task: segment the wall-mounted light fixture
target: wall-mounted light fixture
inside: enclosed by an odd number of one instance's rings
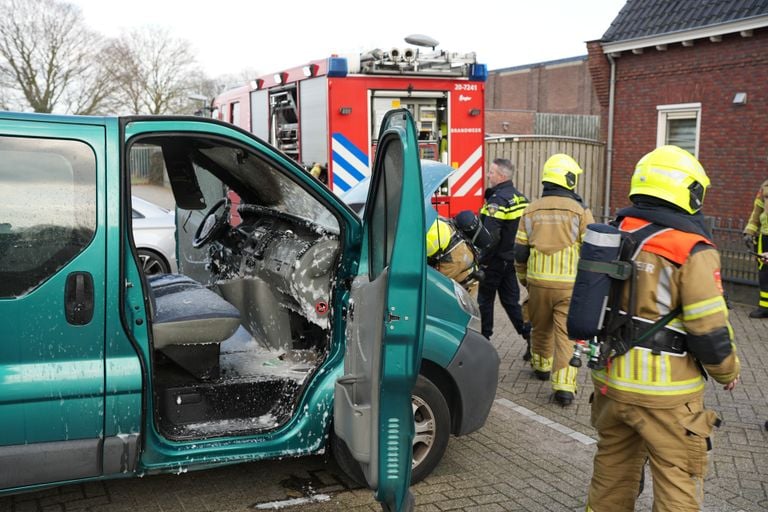
[[[352,112],[352,107],[345,106],[340,107],[339,112],[341,115],[350,115]]]
[[[509,130],[510,124],[509,122],[505,121],[503,121],[502,124],[502,130],[506,132],[507,131]]]
[[[736,92],[731,103],[738,105],[743,105],[747,103],[747,93],[745,92]]]
[[[479,108],[473,108],[469,110],[469,115],[474,117],[480,115],[481,111]]]

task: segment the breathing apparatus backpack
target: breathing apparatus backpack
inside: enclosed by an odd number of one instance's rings
[[[469,210],[465,210],[458,213],[453,219],[454,224],[460,232],[478,252],[482,251],[491,245],[492,241],[492,237],[476,214]]]
[[[570,361],[571,366],[581,366],[581,354],[586,352],[589,356],[588,367],[595,369],[603,368],[609,359],[624,354],[632,348],[649,340],[682,311],[678,307],[654,323],[644,327],[641,333],[633,320],[636,308],[636,268],[635,257],[646,241],[665,228],[653,223],[633,232],[622,231],[614,224],[595,224],[588,225],[580,253],[580,257],[566,324],[569,338],[575,342],[574,355]],[[629,302],[626,314],[620,311],[620,303],[625,281],[629,281]]]

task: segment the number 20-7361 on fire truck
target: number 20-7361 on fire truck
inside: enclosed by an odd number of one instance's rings
[[[422,36],[409,36],[405,41],[423,48],[395,48],[345,56],[333,56],[259,77],[247,84],[224,92],[213,100],[213,117],[235,124],[270,142],[309,168],[318,163],[318,176],[336,193],[341,195],[369,175],[377,143],[376,136],[385,113],[396,108],[408,108],[417,123],[420,158],[442,161],[458,169],[440,189],[437,203],[441,214],[450,216],[467,209],[477,211],[482,204],[483,184],[484,96],[487,67],[476,62],[475,53],[459,54],[434,49],[438,42]]]

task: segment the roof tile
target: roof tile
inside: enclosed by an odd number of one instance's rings
[[[628,0],[603,36],[602,42],[615,42],[665,34],[720,24],[768,14],[768,0]]]

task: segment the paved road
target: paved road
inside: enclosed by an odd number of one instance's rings
[[[524,344],[505,319],[497,316],[494,340],[502,359],[497,398],[486,426],[475,434],[451,441],[446,459],[427,480],[414,487],[419,512],[455,510],[472,511],[583,511],[586,491],[590,477],[595,433],[589,424],[588,398],[592,388],[585,371],[580,375],[581,389],[573,406],[564,409],[551,402],[548,385],[532,378],[530,370],[521,360]],[[238,465],[201,472],[65,486],[40,492],[0,498],[0,512],[44,511],[49,512],[89,511],[98,512],[199,512],[214,511],[303,510],[315,512],[379,510],[370,491],[353,487],[333,462],[318,456],[299,459]],[[768,437],[762,427],[768,415],[768,320],[750,320],[747,315],[751,307],[736,304],[730,312],[743,365],[741,385],[731,394],[710,383],[707,389],[706,403],[719,412],[726,422],[718,431],[705,489],[704,511],[768,511]],[[650,511],[652,498],[649,483],[635,510]]]

